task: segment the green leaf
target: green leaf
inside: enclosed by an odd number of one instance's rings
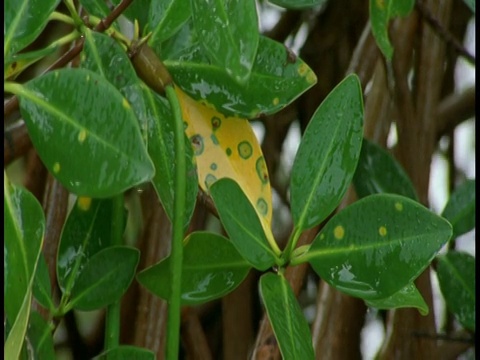
[[[313,268],[321,278],[337,289],[355,297],[371,300],[387,298],[413,282],[429,264],[436,254],[452,235],[451,225],[444,219],[433,213],[417,202],[401,196],[390,194],[376,194],[364,198],[347,207],[333,217],[315,238],[308,252],[302,256],[304,261],[309,261]]]
[[[379,48],[389,62],[391,60],[393,53],[393,49],[388,36],[388,28],[390,19],[396,16],[407,16],[412,11],[414,4],[414,0],[370,0],[370,4],[369,8],[370,12],[370,17],[372,32]]]
[[[153,1],[150,3],[149,22],[152,34],[149,39],[149,45],[154,46],[169,38],[179,30],[184,23],[188,20],[192,13],[190,1],[180,0],[166,0],[164,1]]]
[[[143,86],[143,95],[146,107],[148,123],[148,151],[151,158],[157,171],[156,172],[152,182],[167,215],[171,221],[173,220],[174,198],[175,163],[174,134],[174,119],[171,109],[167,100],[151,91],[147,86]],[[187,182],[185,212],[185,219],[184,230],[188,227],[194,210],[198,191],[198,182],[192,146],[186,146],[186,157],[187,171],[186,178]],[[185,136],[185,143],[188,144],[189,140]]]
[[[11,325],[15,322],[25,298],[30,292],[39,256],[42,248],[45,225],[45,217],[41,206],[33,195],[25,189],[10,184],[4,172],[4,302],[4,313]]]
[[[265,234],[259,218],[253,206],[235,181],[228,178],[224,178],[216,181],[210,188],[210,193],[218,211],[220,219],[233,244],[240,254],[254,267],[262,271],[267,269],[279,261],[275,253],[269,245],[269,240],[274,242],[272,233]]]
[[[332,90],[316,111],[305,131],[292,168],[291,185],[291,209],[296,229],[303,230],[314,227],[327,217],[337,206],[347,190],[355,171],[360,153],[363,133],[363,105],[361,88],[357,75],[349,75]]]
[[[123,13],[122,11],[122,15],[124,15],[133,23],[136,19],[138,22],[141,30],[143,30],[148,23],[149,13],[150,12],[145,10],[150,8],[152,0],[136,0],[131,2],[131,3]],[[112,0],[112,3],[116,5],[120,4],[121,0]]]
[[[109,197],[120,193],[131,187],[150,180],[154,174],[154,168],[143,143],[137,120],[131,106],[115,87],[98,75],[85,69],[63,69],[48,73],[29,82],[19,89],[20,109],[28,128],[30,137],[40,157],[49,170],[69,191],[79,195],[98,197]]]
[[[377,193],[392,193],[405,196],[414,200],[418,200],[415,189],[407,174],[395,158],[380,146],[364,138],[362,145],[360,156],[353,180],[358,197],[360,198]]]
[[[88,311],[102,308],[116,301],[125,293],[133,279],[139,259],[139,252],[137,249],[125,246],[113,246],[102,250],[95,254],[86,265],[78,277],[72,289],[69,307],[79,310]]]
[[[422,296],[413,283],[406,286],[397,292],[385,298],[368,300],[365,301],[368,306],[373,307],[379,309],[386,309],[407,308],[412,307],[418,309],[420,313],[424,316],[428,314],[429,310],[428,306]]]
[[[316,6],[322,6],[327,3],[328,0],[269,0],[269,2],[278,6],[290,9],[301,9],[310,8]]]
[[[27,336],[31,351],[32,351],[33,359],[55,359],[54,343],[53,342],[52,329],[48,323],[44,320],[40,314],[34,311],[30,315],[30,320],[28,325]]]
[[[228,76],[224,68],[215,64],[210,64],[199,43],[176,52],[177,59],[165,60],[165,64],[177,84],[192,97],[197,100],[204,100],[214,106],[219,112],[244,118],[252,118],[277,112],[289,104],[316,83],[316,77],[313,71],[299,58],[292,53],[282,44],[260,35],[256,58],[249,79],[245,84],[241,85]]]
[[[142,94],[142,82],[138,77],[127,55],[117,41],[104,34],[92,31],[88,29],[85,32],[85,44],[81,59],[81,66],[86,69],[91,70],[102,76],[115,86],[126,99],[131,106],[138,120],[145,142],[148,123],[144,100]]]
[[[390,1],[391,11],[390,9],[391,17],[392,17],[401,16],[399,17],[404,17],[410,14],[411,10],[412,11],[415,4],[415,0],[388,0],[386,1]]]
[[[260,281],[260,295],[262,299],[280,349],[283,359],[315,359],[312,343],[311,336],[308,324],[289,284],[283,275],[276,275],[272,273],[268,273],[261,276]]]
[[[91,15],[102,18],[105,18],[110,12],[110,10],[108,6],[106,1],[102,0],[80,0],[80,3],[85,10]]]
[[[107,351],[94,358],[93,360],[107,360],[111,359],[122,360],[128,360],[132,359],[137,360],[155,360],[155,354],[150,350],[134,346],[126,345],[122,345]]]
[[[447,254],[438,256],[437,274],[441,291],[445,298],[448,309],[452,312],[463,326],[475,332],[475,258],[469,254],[450,250]]]
[[[69,215],[64,225],[59,246],[57,257],[57,277],[60,288],[63,292],[69,293],[80,275],[92,257],[100,251],[109,247],[112,243],[112,230],[113,226],[119,226],[123,229],[126,224],[112,224],[113,218],[113,208],[114,204],[111,198],[102,200],[81,197],[78,198]]]
[[[196,305],[219,298],[234,290],[244,279],[251,267],[238,252],[229,240],[217,234],[205,232],[193,232],[185,240],[182,271],[182,281],[181,300],[183,305]],[[157,296],[167,300],[170,298],[171,284],[171,258],[169,257],[141,272],[137,276],[137,280],[150,291]]]
[[[232,0],[228,1],[218,0],[207,1],[203,0],[192,0],[192,15],[194,27],[202,39],[201,44],[205,52],[213,63],[224,69],[236,82],[243,84],[247,82],[253,67],[259,41],[258,19],[256,9],[256,2],[252,0]]]
[[[60,45],[56,46],[49,46],[45,48],[39,50],[23,53],[13,55],[6,59],[4,65],[4,78],[14,79],[18,75],[31,65],[41,59],[53,53],[59,49]]]
[[[4,2],[4,57],[7,58],[21,50],[34,41],[41,33],[47,24],[49,16],[56,8],[61,0],[8,0]]]
[[[20,304],[20,308],[18,314],[5,342],[4,347],[4,359],[18,359],[20,355],[24,341],[27,330],[28,321],[31,307],[31,303],[32,297],[31,289],[29,287],[25,296]]]
[[[472,180],[467,180],[455,189],[455,190],[451,195],[441,215],[446,218],[453,226],[453,239],[475,228],[475,179]]]
[[[38,303],[52,312],[55,308],[51,294],[52,290],[48,269],[44,255],[40,255],[37,267],[33,284],[33,294]]]

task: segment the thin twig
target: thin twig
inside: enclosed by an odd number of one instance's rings
[[[65,53],[45,70],[44,70],[40,76],[46,73],[51,71],[65,66],[71,61],[83,50],[84,42],[84,38],[82,37],[73,48],[72,48]],[[94,29],[99,32],[105,31],[123,12],[130,5],[133,0],[123,0],[118,6],[114,8],[112,12],[106,17],[100,21]],[[4,102],[4,116],[6,117],[14,111],[18,109],[19,104],[17,96],[13,96]]]
[[[416,0],[416,7],[419,13],[422,17],[427,23],[446,43],[451,45],[454,49],[470,63],[475,66],[475,57],[471,54],[468,51],[443,25],[431,12],[429,8],[420,0]]]

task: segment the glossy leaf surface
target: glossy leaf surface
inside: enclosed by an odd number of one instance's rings
[[[280,349],[283,359],[315,359],[312,343],[311,335],[308,324],[297,301],[288,281],[282,275],[278,275],[271,273],[266,273],[260,279],[260,295],[262,299]]]
[[[93,15],[97,17],[102,18],[106,17],[110,12],[110,10],[106,2],[102,0],[79,0],[80,3],[90,15]]]
[[[181,300],[183,305],[194,305],[204,303],[221,297],[234,290],[243,281],[251,267],[238,252],[229,240],[217,234],[204,232],[196,232],[190,234],[185,240],[183,264],[182,269],[182,281]],[[169,257],[136,275],[138,281],[150,291],[156,295],[166,300],[170,299],[171,283],[171,258]]]
[[[143,86],[143,95],[146,107],[146,113],[148,133],[147,141],[148,151],[156,169],[152,182],[156,191],[169,219],[173,221],[174,197],[175,162],[174,129],[174,121],[171,109],[167,100],[153,92],[145,86]],[[187,169],[186,180],[187,186],[186,190],[185,219],[185,223],[184,228],[187,228],[194,210],[198,189],[198,183],[196,166],[192,148],[188,146],[189,140],[185,137],[186,149],[186,163]]]
[[[212,63],[226,70],[227,74],[240,84],[244,84],[249,78],[254,62],[259,41],[258,21],[255,0],[232,0],[228,1],[220,0],[192,0],[192,14],[194,27],[202,40],[201,45]]]
[[[72,289],[70,307],[79,310],[88,311],[102,308],[112,303],[117,300],[125,293],[134,277],[136,268],[139,260],[139,252],[137,249],[125,246],[114,246],[102,250],[94,255],[86,265],[78,277]]]
[[[49,46],[40,50],[22,53],[13,55],[7,59],[4,64],[4,68],[5,72],[4,78],[14,79],[18,75],[31,65],[41,59],[53,53],[59,49],[59,46]]]
[[[437,273],[441,291],[445,298],[448,309],[453,313],[462,325],[471,330],[475,331],[475,266],[475,258],[469,254],[455,251],[449,251],[448,253],[437,257],[438,262]]]
[[[250,124],[246,119],[225,116],[213,109],[192,99],[177,87],[176,92],[182,107],[182,115],[187,125],[185,131],[191,143],[196,158],[199,186],[208,194],[209,188],[216,180],[227,177],[234,179],[240,186],[250,201],[254,205],[265,231],[270,231],[272,212],[272,204],[271,191],[268,173],[261,148]]]
[[[417,308],[422,315],[427,315],[429,311],[428,306],[420,293],[414,284],[409,284],[402,289],[392,295],[385,298],[368,300],[365,301],[367,305],[379,309],[387,309],[406,308],[410,307]]]
[[[227,75],[223,67],[209,63],[201,48],[197,43],[176,53],[177,58],[164,61],[176,84],[189,95],[197,100],[203,100],[207,103],[212,104],[218,111],[227,115],[233,115],[249,119],[257,117],[262,114],[267,115],[279,111],[316,83],[316,76],[306,63],[292,53],[282,44],[261,36],[259,42],[257,54],[249,79],[245,84],[241,85]]]
[[[43,30],[47,24],[49,16],[56,8],[61,0],[8,0],[4,2],[4,57],[8,59],[12,55],[21,50],[34,41]]]
[[[53,329],[49,325],[42,317],[38,312],[35,311],[30,314],[30,318],[28,326],[27,335],[30,346],[30,349],[33,353],[33,359],[55,359],[55,355],[53,339],[52,332]]]
[[[38,303],[47,309],[53,311],[55,307],[53,302],[51,293],[52,289],[50,279],[46,262],[45,257],[41,254],[38,261],[34,280],[33,285],[33,294]]]
[[[429,264],[438,251],[451,237],[452,229],[450,224],[418,203],[402,196],[390,194],[375,194],[359,200],[332,217],[314,240],[309,250],[303,257],[308,260],[318,275],[332,286],[350,295],[368,300],[387,298],[413,282]]]
[[[117,347],[103,353],[93,359],[94,360],[104,360],[115,359],[126,360],[130,359],[139,360],[155,360],[155,354],[151,351],[144,348],[126,345],[122,345]]]
[[[151,1],[149,15],[149,23],[152,33],[149,39],[149,44],[153,45],[158,44],[167,39],[180,29],[180,28],[188,19],[192,13],[190,1],[180,0],[168,0],[164,1]]]
[[[407,174],[395,158],[380,146],[366,139],[363,139],[362,147],[356,170],[353,179],[356,192],[359,198],[378,193],[392,193],[405,196],[414,200],[418,200],[415,189]]]
[[[121,14],[126,16],[133,24],[136,19],[139,23],[140,29],[143,30],[148,22],[149,15],[150,15],[149,11],[144,10],[149,9],[152,2],[152,0],[136,0],[131,2],[127,9]],[[112,0],[111,2],[116,5],[117,5],[123,0]]]
[[[476,189],[475,184],[475,180],[466,180],[464,183],[457,187],[450,197],[441,215],[446,218],[453,226],[453,237],[455,238],[475,228],[475,197],[476,199],[475,193]]]
[[[278,6],[290,9],[301,9],[324,5],[328,0],[269,0],[269,2]]]
[[[81,58],[81,66],[86,69],[91,70],[102,76],[117,88],[126,99],[131,106],[139,123],[144,139],[146,139],[147,128],[148,124],[144,100],[142,94],[142,83],[136,74],[131,62],[126,53],[119,44],[119,43],[112,38],[104,34],[92,31],[87,29],[85,32],[85,43]]]
[[[318,224],[328,216],[337,206],[343,197],[353,177],[360,153],[363,133],[363,105],[361,88],[357,75],[350,75],[332,90],[316,111],[305,131],[293,164],[290,189],[291,193],[291,210],[296,229],[303,230],[310,228]]]
[[[70,191],[78,195],[97,197],[107,197],[115,195],[133,186],[149,180],[154,176],[154,168],[143,143],[137,120],[130,104],[118,91],[115,87],[98,75],[85,69],[63,69],[48,73],[29,82],[24,86],[19,94],[21,112],[27,125],[30,137],[42,160],[52,174]]]
[[[390,19],[396,16],[405,16],[409,14],[413,8],[414,4],[414,0],[370,0],[370,19],[372,28],[372,32],[379,48],[387,60],[391,60],[393,53],[393,49],[388,36],[388,28]]]
[[[273,236],[270,230],[265,233],[257,214],[253,206],[240,187],[234,180],[227,178],[216,181],[210,188],[210,193],[213,200],[218,211],[220,219],[230,239],[240,254],[253,266],[259,270],[266,270],[277,262],[277,257],[270,245],[267,237],[273,241]]]
[[[22,350],[22,345],[24,344],[25,336],[27,329],[31,306],[32,296],[31,289],[29,288],[22,301],[19,305],[19,310],[12,327],[9,332],[4,344],[4,359],[18,359]]]
[[[10,184],[4,172],[4,301],[4,312],[11,326],[19,314],[24,299],[30,292],[37,264],[41,251],[45,227],[45,217],[41,206],[33,195],[25,189]]]
[[[109,199],[103,200],[79,197],[72,209],[65,223],[62,233],[57,256],[57,277],[59,285],[62,291],[70,291],[74,285],[79,275],[93,256],[100,251],[110,246],[112,243],[113,200]],[[118,224],[123,228],[125,224]]]

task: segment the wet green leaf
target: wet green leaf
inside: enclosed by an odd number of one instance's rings
[[[356,192],[359,198],[376,193],[392,193],[405,196],[414,200],[418,200],[415,189],[407,174],[395,158],[380,146],[364,138],[362,145],[360,156],[353,180]]]
[[[149,39],[149,45],[154,46],[169,38],[179,30],[192,14],[191,5],[191,1],[179,0],[167,0],[163,1],[150,1],[149,22],[152,34]]]
[[[413,308],[417,308],[422,315],[427,315],[429,311],[428,306],[422,296],[413,283],[406,286],[397,292],[392,295],[385,298],[368,300],[365,301],[368,306],[373,307],[379,309],[386,309],[407,308],[411,307]]]
[[[4,57],[8,59],[12,55],[21,50],[34,41],[43,30],[47,24],[49,16],[56,8],[61,0],[8,0],[4,2]]]
[[[192,0],[192,13],[193,23],[197,33],[202,37],[201,45],[211,62],[221,68],[225,69],[226,73],[238,83],[243,84],[247,82],[253,67],[259,41],[258,21],[255,0],[232,0],[228,1],[218,0],[207,1],[203,0]]]
[[[130,104],[138,120],[145,142],[147,135],[147,130],[148,122],[146,112],[145,103],[142,94],[142,82],[138,77],[126,53],[119,44],[119,43],[112,38],[104,34],[92,31],[87,29],[85,32],[85,43],[81,58],[81,66],[86,69],[91,70],[102,76],[117,88]]]
[[[391,19],[396,16],[407,16],[413,8],[414,4],[414,0],[370,0],[370,17],[372,32],[379,48],[386,58],[387,60],[391,60],[393,53],[393,49],[388,36],[388,27]]]
[[[291,209],[296,229],[303,230],[314,227],[327,217],[337,206],[343,197],[353,177],[360,153],[363,133],[363,105],[361,88],[357,75],[350,75],[334,88],[317,109],[305,131],[293,165],[290,190],[291,194]]]
[[[267,237],[274,242],[272,233],[265,234],[260,220],[253,206],[235,181],[228,178],[224,178],[216,181],[210,188],[210,194],[217,208],[220,219],[234,246],[250,264],[259,270],[266,270],[277,262],[277,257],[269,244]]]
[[[57,277],[60,288],[63,292],[70,292],[79,276],[82,272],[92,257],[100,251],[107,248],[112,245],[112,230],[114,226],[120,226],[123,230],[126,224],[119,224],[113,223],[113,210],[114,204],[112,199],[104,199],[102,200],[83,197],[79,197],[68,216],[63,228],[57,256]]]
[[[441,215],[446,218],[453,226],[453,239],[475,228],[475,184],[475,179],[471,180],[467,180],[455,189],[455,190],[451,195]]]
[[[40,314],[34,311],[30,315],[30,320],[28,326],[27,334],[29,345],[30,351],[32,351],[31,355],[33,355],[32,359],[55,359],[55,355],[52,331],[53,330]]]
[[[277,112],[289,104],[316,83],[316,76],[306,63],[292,53],[282,44],[260,35],[256,58],[248,81],[243,86],[230,78],[223,67],[210,63],[198,42],[189,46],[189,37],[184,42],[188,46],[182,49],[175,48],[175,59],[171,58],[164,62],[175,81],[184,91],[196,100],[204,100],[213,105],[220,113],[251,119],[263,114],[267,115]]]
[[[108,6],[106,1],[102,0],[81,0],[79,1],[83,8],[91,15],[101,18],[105,18],[110,12],[110,10]]]
[[[24,341],[27,328],[30,311],[31,307],[32,293],[30,288],[28,288],[24,298],[21,301],[19,310],[12,327],[5,342],[4,347],[4,359],[18,359],[20,355]]]
[[[45,257],[41,254],[38,262],[34,280],[33,285],[33,294],[38,303],[47,309],[53,311],[55,307],[52,298],[52,289],[50,279],[46,262]]]
[[[217,234],[204,232],[196,232],[190,234],[185,240],[184,254],[182,270],[182,291],[181,300],[183,305],[194,305],[204,303],[221,297],[234,290],[243,281],[251,267],[238,252],[229,240]],[[170,298],[171,284],[171,258],[169,257],[136,275],[137,280],[150,291],[156,295],[166,300]]]
[[[92,359],[95,360],[108,360],[112,359],[121,360],[128,360],[132,359],[137,360],[155,360],[155,354],[151,351],[147,349],[139,347],[127,345],[122,345],[107,351]]]
[[[102,250],[92,256],[90,260],[80,273],[72,289],[69,307],[79,310],[88,311],[102,308],[116,301],[125,293],[133,279],[139,259],[139,252],[137,249],[125,246],[113,246]]]
[[[280,349],[283,359],[315,359],[312,343],[312,336],[307,322],[297,301],[288,281],[282,275],[278,275],[271,273],[266,273],[260,279],[260,295],[262,299]]]
[[[174,119],[168,101],[164,98],[156,94],[143,85],[143,95],[146,107],[148,124],[148,152],[156,168],[156,172],[152,182],[166,213],[170,220],[173,220],[174,198],[175,162],[174,129]],[[198,183],[193,152],[191,146],[186,146],[186,155],[187,172],[186,177],[187,183],[185,212],[185,220],[184,229],[188,227],[195,206],[198,189]],[[189,140],[185,136],[185,143],[189,145]]]
[[[4,173],[4,302],[4,312],[10,324],[14,323],[19,313],[24,299],[30,292],[38,260],[40,256],[43,240],[45,225],[45,217],[41,206],[33,195],[25,189],[12,185]]]
[[[27,52],[13,55],[7,59],[5,59],[4,67],[5,73],[4,78],[14,79],[18,75],[31,65],[41,59],[53,53],[58,50],[60,46],[51,46],[35,51]]]
[[[313,268],[321,278],[337,289],[350,295],[368,300],[373,300],[387,298],[413,282],[429,264],[436,254],[452,235],[451,225],[444,219],[430,211],[420,204],[405,197],[391,194],[376,194],[364,198],[347,207],[330,219],[314,240],[308,252],[302,256],[304,261],[309,261]]]
[[[301,9],[308,8],[316,6],[322,6],[327,3],[328,0],[269,0],[269,2],[278,6],[290,9]]]
[[[131,2],[131,3],[123,13],[122,11],[122,15],[124,15],[133,23],[136,19],[139,23],[140,29],[143,30],[148,22],[149,15],[149,11],[145,11],[151,7],[152,0],[136,0]],[[118,5],[122,0],[112,0],[112,4]]]
[[[469,254],[455,251],[449,251],[448,253],[437,257],[438,262],[437,273],[441,291],[445,298],[448,309],[453,313],[462,325],[471,330],[475,331],[475,258]]]
[[[51,173],[70,191],[78,195],[97,197],[109,197],[120,193],[133,186],[150,180],[154,174],[154,168],[143,143],[137,120],[130,104],[119,92],[116,88],[100,76],[86,69],[63,69],[48,73],[25,84],[19,91],[20,109],[27,125],[30,137],[40,157]]]

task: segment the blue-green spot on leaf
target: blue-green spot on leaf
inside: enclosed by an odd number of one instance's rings
[[[197,135],[192,136],[190,139],[190,141],[194,150],[194,154],[197,156],[201,155],[203,153],[204,149],[204,142],[202,136],[197,134]]]
[[[257,159],[256,164],[256,171],[259,178],[261,180],[263,184],[267,184],[269,180],[268,173],[264,157],[262,156],[261,156]]]
[[[250,158],[252,156],[253,150],[252,145],[247,141],[243,141],[239,143],[237,147],[239,155],[241,158],[246,159]]]
[[[220,128],[222,122],[220,118],[215,116],[211,119],[212,129],[214,131],[215,131],[219,128]]]

